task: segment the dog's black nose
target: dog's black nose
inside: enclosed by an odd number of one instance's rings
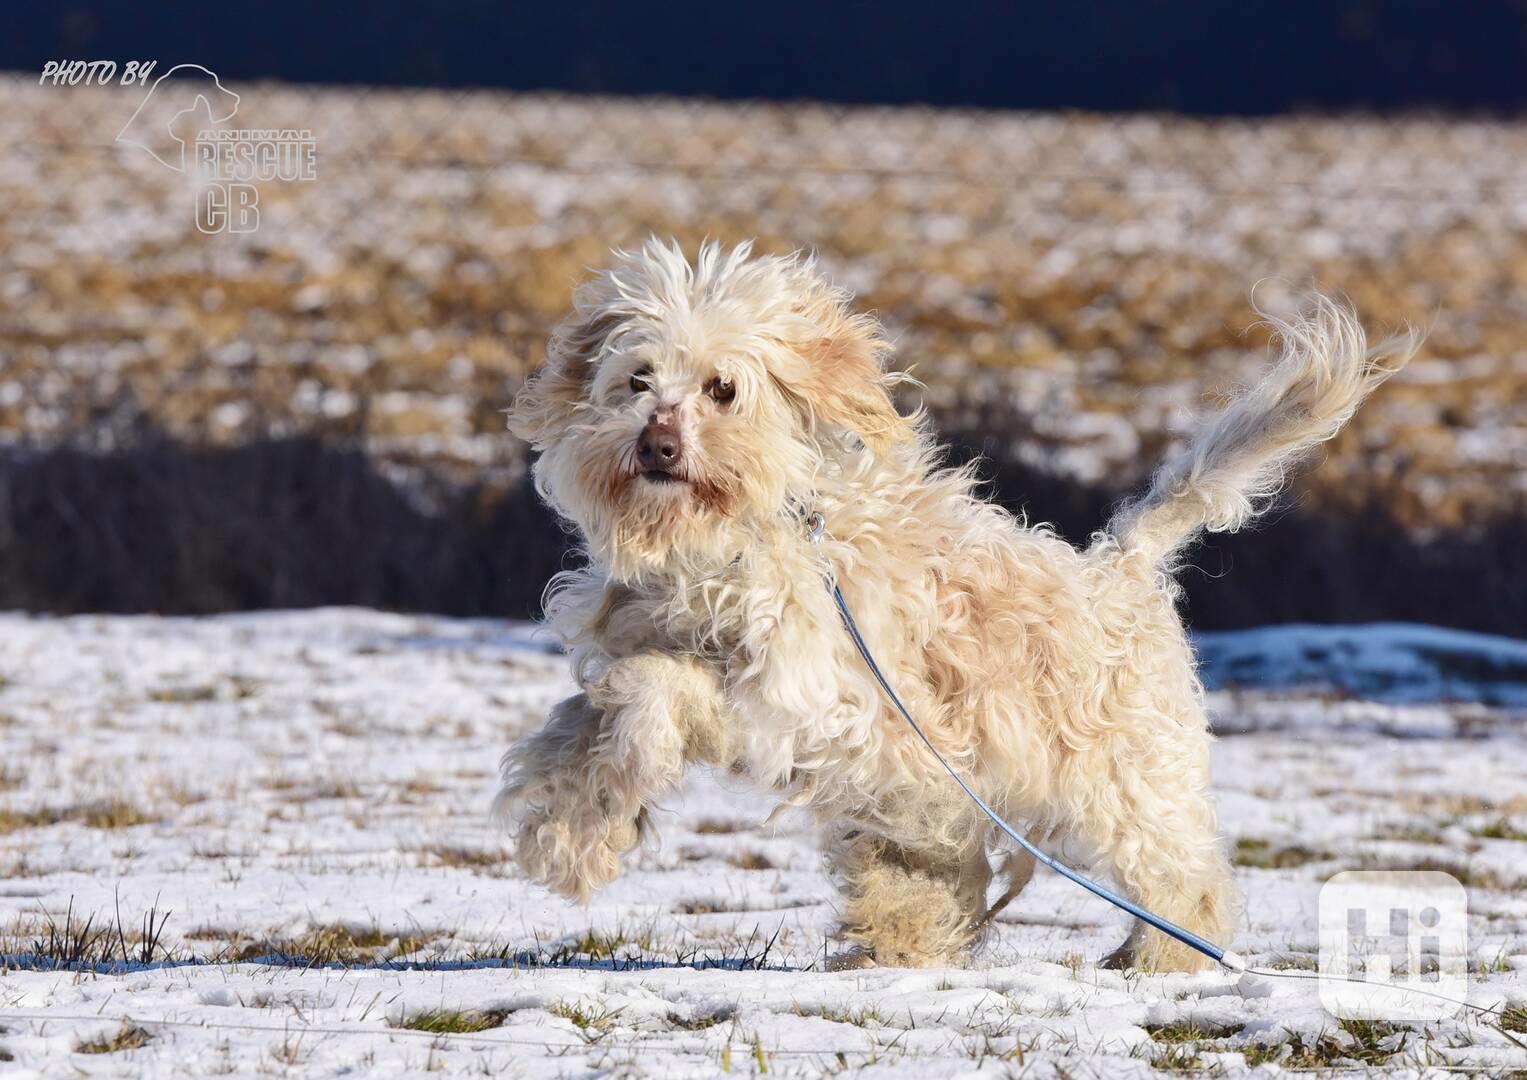
[[[675,417],[667,410],[659,410],[653,414],[638,438],[637,449],[638,460],[643,470],[667,473],[676,470],[682,458],[682,440]]]

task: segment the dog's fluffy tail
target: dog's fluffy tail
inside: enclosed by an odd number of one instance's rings
[[[1158,564],[1165,564],[1201,530],[1234,531],[1268,507],[1290,469],[1314,447],[1334,436],[1373,390],[1408,361],[1419,346],[1421,335],[1409,329],[1370,348],[1358,317],[1347,303],[1316,295],[1303,313],[1287,320],[1265,316],[1281,347],[1281,355],[1265,376],[1206,424],[1185,449],[1165,460],[1144,495],[1119,507],[1107,530],[1126,552],[1145,552]]]

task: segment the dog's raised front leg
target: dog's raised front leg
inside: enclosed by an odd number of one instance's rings
[[[583,692],[558,704],[543,729],[513,746],[503,760],[504,785],[495,803],[494,816],[515,831],[518,861],[528,874],[566,896],[583,901],[618,875],[621,855],[637,845],[649,805],[676,786],[690,760],[722,760],[728,752],[719,681],[710,669],[693,659],[658,653],[646,653],[617,660]]]

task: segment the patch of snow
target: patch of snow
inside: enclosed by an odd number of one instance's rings
[[[520,877],[486,819],[500,753],[572,688],[565,660],[531,625],[331,609],[200,618],[0,616],[0,1042],[8,1074],[202,1076],[218,1073],[701,1076],[762,1071],[807,1075],[849,1071],[908,1077],[1043,1075],[1147,1076],[1168,1048],[1150,1029],[1186,1021],[1225,1034],[1197,1045],[1198,1061],[1233,1076],[1247,1071],[1245,1050],[1340,1031],[1319,1005],[1313,981],[1209,973],[1155,977],[1101,970],[1095,962],[1125,937],[1124,916],[1045,870],[1000,917],[969,970],[824,972],[838,905],[811,825],[799,814],[765,825],[772,803],[729,777],[699,773],[654,817],[660,839],[587,907],[566,903]],[[1312,964],[1319,886],[1334,871],[1356,867],[1450,866],[1469,880],[1471,944],[1481,963],[1469,997],[1480,1005],[1527,1001],[1527,843],[1527,761],[1519,725],[1488,707],[1342,701],[1241,689],[1212,697],[1222,736],[1212,748],[1223,832],[1236,852],[1243,907],[1233,946],[1257,964]],[[103,926],[121,912],[129,939],[150,906],[167,913],[171,960],[59,970],[37,954],[36,938],[71,909]],[[1415,1030],[1386,1067],[1522,1069],[1527,1052],[1487,1024],[1459,1018]],[[378,942],[374,954],[345,965],[289,961],[271,944],[338,929]],[[1277,629],[1209,638],[1207,668],[1268,650],[1261,669],[1306,660]],[[1458,636],[1383,629],[1359,636],[1364,664],[1462,648]],[[397,1026],[439,1009],[489,1013],[502,1022],[477,1033],[443,1035]],[[76,1048],[130,1026],[147,1033],[142,1047],[85,1055]],[[106,799],[133,811],[111,828],[78,812]],[[1465,655],[1510,659],[1518,654],[1488,641]]]

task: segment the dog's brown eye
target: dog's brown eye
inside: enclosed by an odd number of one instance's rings
[[[730,380],[720,377],[716,377],[709,382],[707,389],[709,395],[719,404],[728,404],[735,398],[736,392],[735,386]]]
[[[644,368],[631,376],[629,383],[630,388],[633,393],[641,393],[650,390],[650,380],[651,370],[648,368]]]

